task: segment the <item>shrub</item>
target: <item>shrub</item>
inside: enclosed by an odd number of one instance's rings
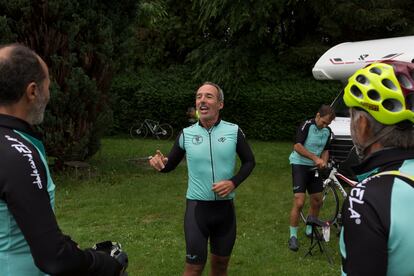
[[[232,90],[227,93],[224,85],[225,101],[225,106],[221,114],[222,118],[231,122],[238,123],[248,137],[263,140],[283,140],[292,138],[298,125],[302,120],[314,116],[322,103],[330,103],[336,95],[340,86],[334,83],[316,81],[310,77],[305,78],[298,76],[292,75],[280,81],[256,80]],[[139,121],[148,118],[170,123],[176,131],[187,125],[185,114],[188,107],[194,105],[194,94],[197,87],[201,82],[194,81],[189,77],[192,70],[185,66],[176,66],[164,71],[147,68],[142,69],[134,75],[122,75],[115,78],[111,90],[113,96],[112,103],[114,114],[114,126],[113,133],[127,133],[134,120]]]

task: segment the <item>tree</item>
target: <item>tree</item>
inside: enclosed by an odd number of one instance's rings
[[[95,153],[99,147],[99,140],[112,116],[108,104],[108,93],[113,73],[117,65],[119,45],[136,13],[136,1],[122,1],[122,4],[115,1],[104,1],[92,0],[88,1],[56,0],[31,1],[27,0],[5,1],[1,0],[0,5],[0,25],[3,32],[0,32],[2,42],[20,42],[35,50],[46,62],[50,68],[50,74],[52,79],[51,94],[51,101],[46,112],[45,122],[42,126],[47,150],[50,155],[57,158],[58,163],[68,160],[83,160]]]

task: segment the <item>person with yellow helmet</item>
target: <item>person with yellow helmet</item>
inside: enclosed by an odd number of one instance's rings
[[[358,154],[361,159],[361,163],[353,168],[360,182],[351,190],[342,210],[343,226],[340,238],[340,247],[342,258],[342,275],[414,275],[414,264],[412,255],[414,251],[414,236],[411,231],[414,224],[414,108],[414,64],[405,62],[387,61],[389,62],[375,63],[357,71],[349,78],[348,83],[344,90],[344,102],[350,108],[351,120],[351,135]]]

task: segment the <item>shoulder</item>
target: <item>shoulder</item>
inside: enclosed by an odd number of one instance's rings
[[[234,123],[229,122],[224,120],[221,120],[220,124],[222,124],[226,126],[233,127],[238,127],[238,125]]]
[[[387,194],[390,194],[395,179],[395,175],[374,175],[369,177],[358,183],[355,187],[351,189],[350,197],[355,196],[355,194],[363,193],[359,199],[369,200],[375,200]]]
[[[300,128],[303,132],[304,131],[308,129],[313,125],[315,125],[315,123],[314,119],[309,119],[301,123]]]
[[[360,182],[350,190],[346,204],[348,208],[344,208],[345,212],[345,216],[352,220],[357,224],[367,220],[366,216],[373,211],[374,213],[383,215],[389,213],[391,201],[392,190],[395,176],[389,175],[378,176],[374,175]],[[368,212],[368,214],[366,210],[372,210]]]
[[[222,120],[221,120],[219,125],[222,127],[230,129],[237,129],[235,130],[239,129],[239,126],[237,124]]]
[[[191,132],[198,131],[202,128],[201,127],[198,122],[195,123],[189,126],[182,129],[181,133],[187,133]]]
[[[0,177],[4,179],[11,177],[21,177],[24,175],[30,175],[30,172],[34,171],[34,170],[43,172],[44,168],[43,164],[40,158],[39,154],[34,146],[30,142],[26,140],[18,134],[12,131],[0,131],[0,149],[1,155],[0,162],[0,166],[2,169],[0,172]]]
[[[2,152],[2,154],[8,154],[8,157],[12,158],[13,157],[19,157],[24,156],[28,154],[33,154],[31,153],[36,152],[36,156],[37,154],[36,150],[33,144],[14,131],[10,131],[6,133],[2,132],[0,135],[0,145]]]

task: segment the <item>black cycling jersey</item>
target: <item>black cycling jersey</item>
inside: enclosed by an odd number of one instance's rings
[[[5,276],[12,275],[40,275],[33,263],[43,272],[53,275],[97,275],[97,264],[106,262],[113,266],[119,266],[113,258],[108,255],[97,254],[89,250],[84,251],[79,249],[76,243],[62,233],[57,224],[53,208],[54,200],[54,185],[48,171],[44,149],[42,143],[29,124],[17,118],[0,114],[0,245],[0,274]]]
[[[397,171],[412,177],[414,173],[414,152],[400,149],[385,149],[374,153],[354,169],[360,182],[351,190],[342,210],[343,228],[340,241],[341,253],[343,260],[343,272],[349,275],[414,275],[414,264],[413,260],[414,244],[414,236],[412,232],[412,226],[414,222],[414,181],[395,175],[378,175],[380,172]]]
[[[314,154],[319,157],[321,156],[322,152],[328,149],[330,143],[330,139],[332,132],[330,128],[326,127],[319,129],[317,126],[315,119],[310,119],[301,124],[297,130],[295,141],[295,144],[299,143],[303,145],[308,151]],[[292,164],[314,166],[314,162],[310,159],[298,153],[294,150],[289,157],[290,163]]]

